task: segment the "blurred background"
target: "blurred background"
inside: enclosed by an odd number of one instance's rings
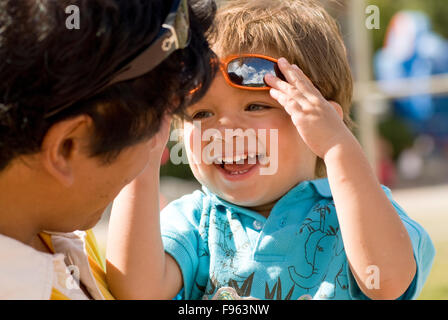
[[[448,177],[448,1],[434,0],[321,0],[329,11],[340,23],[356,83],[353,105],[353,118],[358,126],[355,133],[363,147],[382,184],[391,188],[395,199],[413,219],[420,223],[429,233],[436,247],[436,256],[431,274],[419,299],[448,299]],[[200,188],[187,165],[175,165],[170,163],[168,149],[165,155],[165,164],[161,170],[161,199],[164,204]],[[104,249],[107,234],[108,212],[94,231]]]

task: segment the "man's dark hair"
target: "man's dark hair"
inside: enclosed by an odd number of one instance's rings
[[[203,96],[212,81],[215,69],[209,61],[215,56],[210,49],[204,35],[211,25],[216,9],[214,0],[189,0],[191,32],[191,43],[186,49],[176,51],[151,72],[139,78],[115,84],[87,99],[83,99],[46,120],[45,115],[48,111],[80,97],[85,97],[100,80],[110,76],[144,49],[157,35],[172,5],[172,1],[161,0],[0,0],[0,171],[6,168],[11,161],[19,156],[40,152],[43,139],[51,126],[59,121],[85,113],[93,119],[94,127],[90,148],[90,155],[101,159],[105,164],[110,162],[125,148],[149,138],[158,131],[164,113],[180,113],[189,103],[193,103]],[[67,15],[65,10],[68,5],[76,5],[80,10],[80,29],[69,30],[66,26]],[[188,93],[200,86],[193,95]]]

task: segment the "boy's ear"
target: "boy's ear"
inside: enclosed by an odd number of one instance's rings
[[[329,102],[334,108],[342,120],[344,119],[344,116],[342,107],[337,102],[333,101],[329,101]]]

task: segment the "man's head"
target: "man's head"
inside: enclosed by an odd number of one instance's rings
[[[53,200],[55,213],[73,210],[102,211],[123,186],[135,177],[144,168],[149,139],[158,131],[164,114],[180,112],[185,106],[201,97],[208,88],[214,73],[209,62],[213,55],[204,36],[213,19],[215,7],[212,0],[190,0],[191,42],[186,49],[176,51],[150,72],[138,78],[115,84],[99,92],[92,92],[98,85],[111,77],[144,50],[158,35],[172,5],[172,0],[60,0],[56,1],[12,0],[0,0],[0,179],[10,178],[11,172],[21,172],[23,180],[43,185],[37,201],[46,206]],[[66,7],[76,4],[80,13],[80,29],[66,29]],[[48,118],[49,111],[64,105],[69,101],[75,101],[71,106]],[[57,207],[56,203],[65,197],[67,208]],[[200,89],[190,96],[190,91],[200,85]],[[21,198],[32,196],[24,193]],[[47,191],[47,200],[43,191]]]
[[[157,131],[164,111],[177,111],[185,106],[189,91],[200,83],[204,84],[199,96],[205,92],[211,76],[209,61],[211,53],[202,34],[211,22],[213,7],[210,1],[189,1],[196,10],[191,15],[192,38],[189,48],[174,53],[155,69],[143,77],[114,85],[89,99],[79,101],[71,107],[48,119],[44,119],[47,111],[83,96],[100,82],[109,77],[141,51],[156,37],[173,1],[156,0],[144,1],[98,0],[24,1],[0,0],[0,102],[3,106],[0,111],[0,170],[5,168],[10,161],[20,155],[38,152],[46,132],[52,125],[62,120],[82,114],[87,114],[92,118],[96,131],[92,136],[91,155],[110,160],[124,148],[150,137]],[[65,27],[66,14],[64,9],[70,5],[77,5],[80,9],[80,30],[70,30]]]

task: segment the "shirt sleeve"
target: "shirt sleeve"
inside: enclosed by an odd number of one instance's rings
[[[198,267],[198,250],[200,238],[198,228],[203,208],[203,200],[204,196],[202,192],[197,191],[192,194],[185,196],[171,203],[161,211],[161,229],[162,239],[165,251],[175,259],[181,270],[183,278],[183,299],[191,299],[191,294],[193,290],[194,282]]]
[[[414,278],[412,282],[406,291],[398,300],[410,300],[417,299],[421,292],[429,274],[434,260],[435,252],[434,246],[427,232],[418,223],[411,219],[399,205],[393,200],[391,191],[387,187],[382,186],[383,189],[399,215],[408,233],[412,243],[413,251],[417,269]],[[370,299],[365,295],[364,295],[357,284],[355,279],[349,267],[347,273],[348,275],[350,294],[353,299],[359,299],[363,300]]]

